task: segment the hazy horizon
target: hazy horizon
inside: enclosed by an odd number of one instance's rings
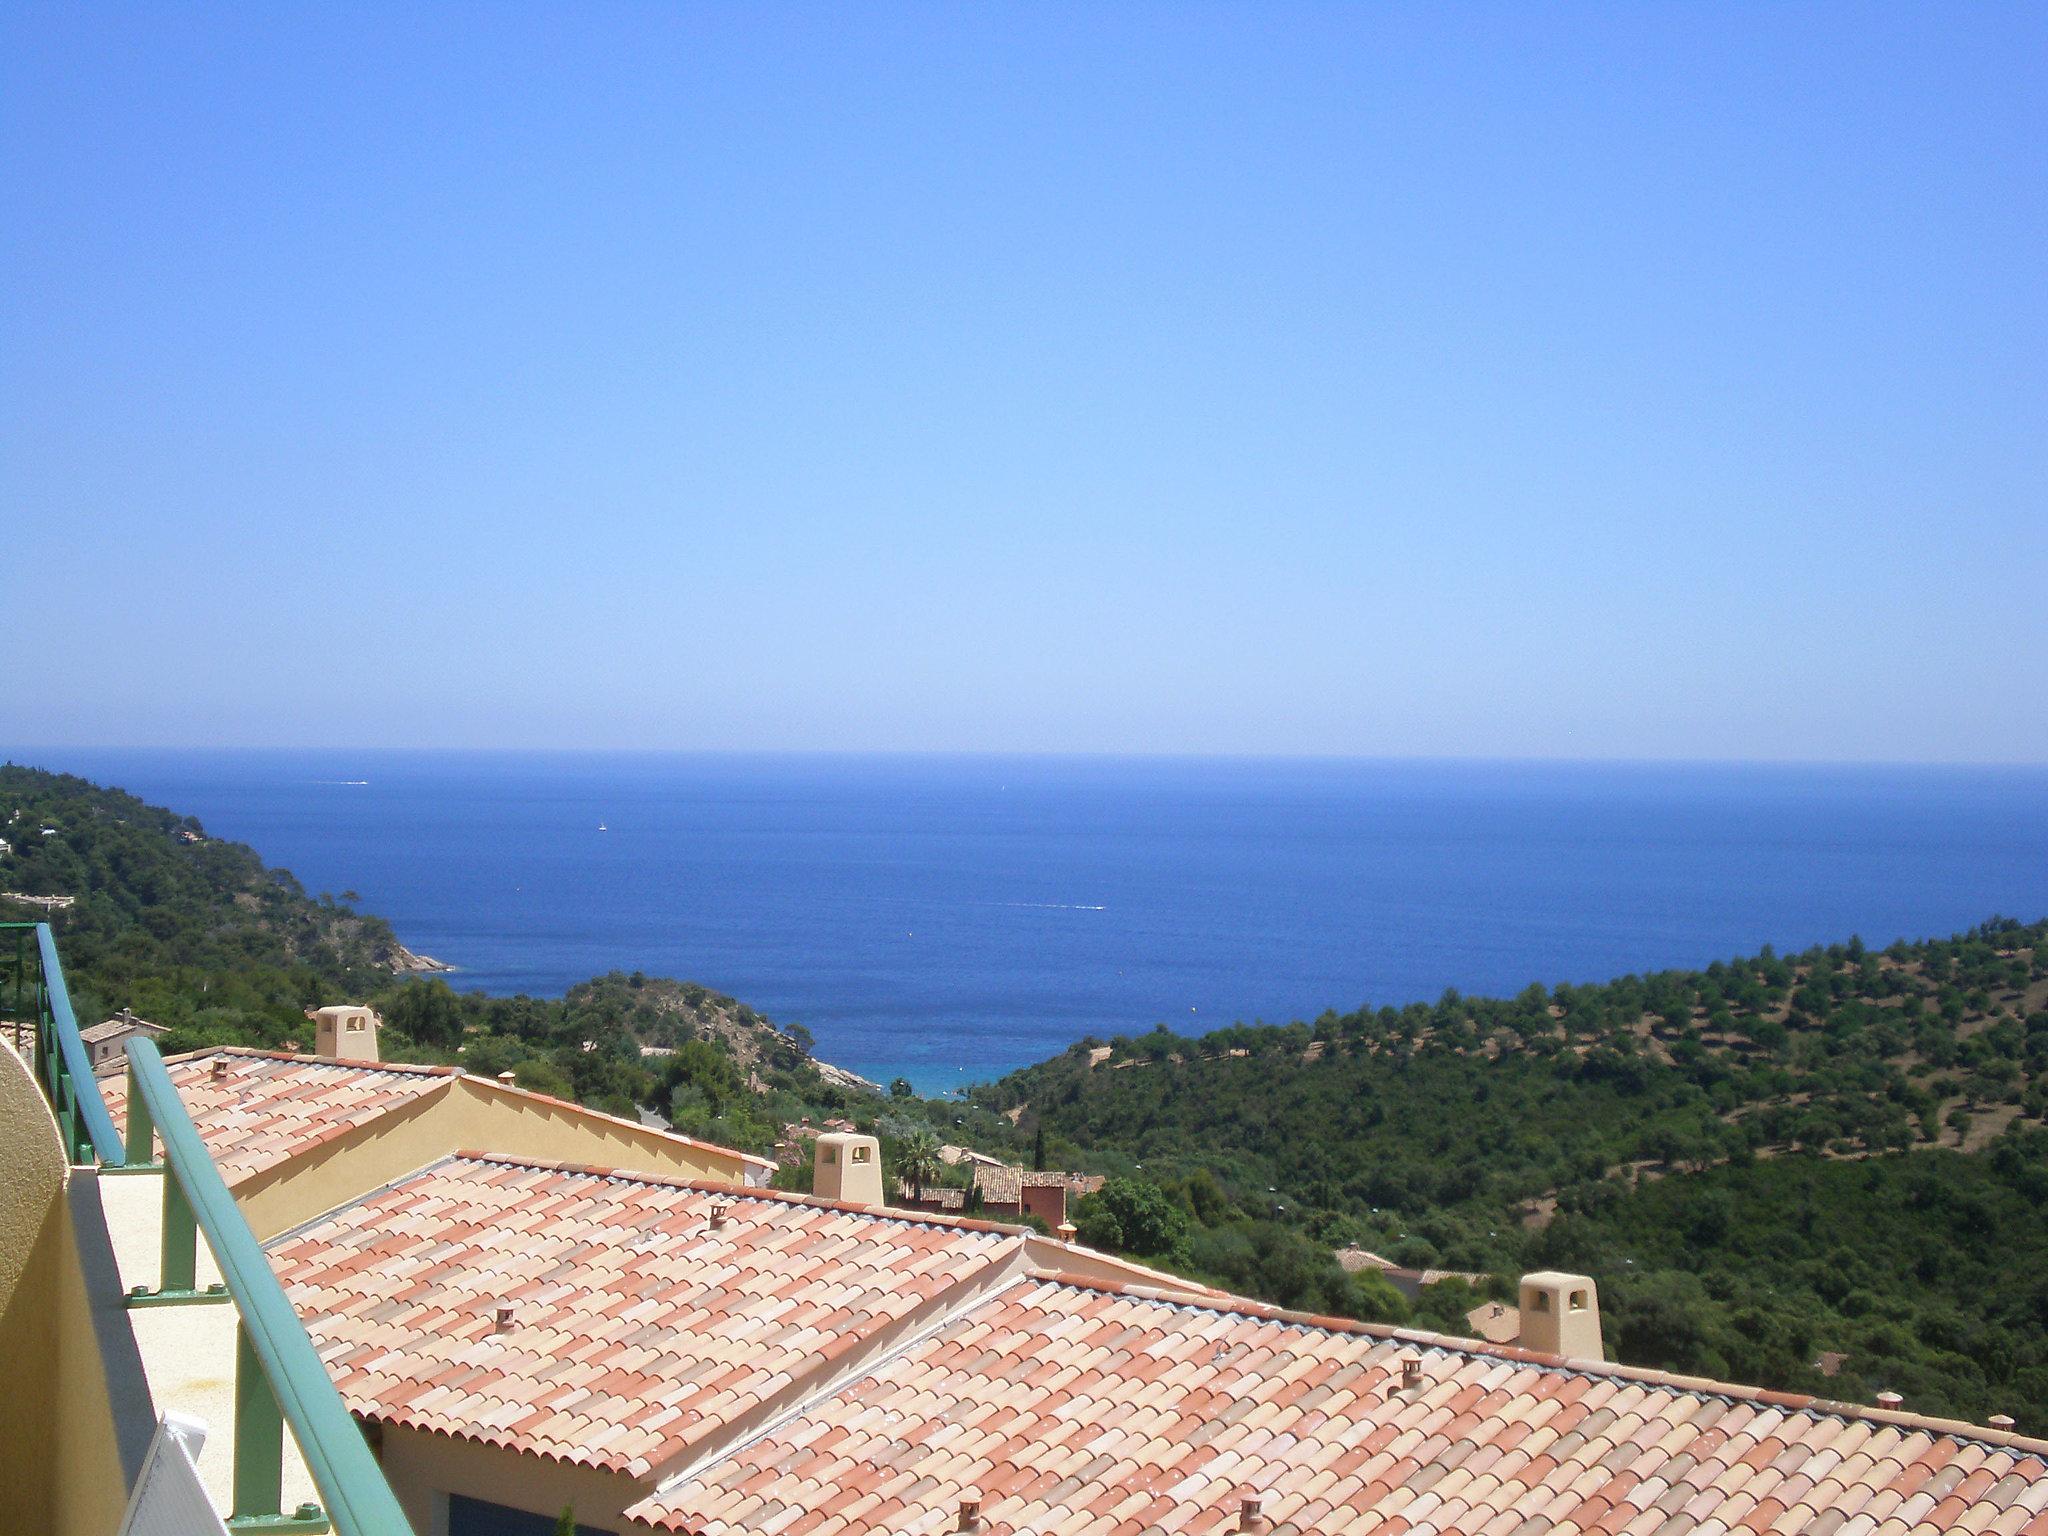
[[[667,747],[559,745],[433,745],[340,743],[311,741],[220,744],[181,742],[98,741],[0,746],[0,760],[64,773],[63,762],[33,760],[51,754],[155,754],[311,756],[387,755],[549,757],[696,757],[738,759],[843,759],[851,761],[987,760],[1285,764],[1372,764],[1458,767],[1743,768],[2048,770],[2048,760],[1600,756],[1307,752],[1280,753],[1153,750],[1100,751],[1017,748],[847,748]]]

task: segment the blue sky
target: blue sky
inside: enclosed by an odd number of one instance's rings
[[[0,495],[14,659],[0,678],[0,734],[21,743],[807,748],[2048,761],[2048,288],[2048,11],[2001,6],[493,6],[10,7],[0,26]]]

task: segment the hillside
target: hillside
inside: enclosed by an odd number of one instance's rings
[[[1190,1254],[1211,1271],[1250,1221],[1273,1220],[1333,1245],[1354,1243],[1410,1264],[1507,1275],[1548,1263],[1594,1272],[1608,1289],[1609,1337],[1625,1360],[1852,1395],[1894,1386],[1919,1404],[1973,1412],[2048,1401],[2043,1163],[2048,1147],[2048,925],[1994,921],[1964,936],[1870,951],[1857,943],[1579,987],[1531,988],[1512,1000],[1465,999],[1325,1016],[1312,1025],[1230,1028],[1192,1040],[1166,1033],[1083,1044],[976,1093],[981,1105],[1135,1171],[1177,1198],[1195,1225]],[[1464,1303],[1462,1286],[1424,1305],[1448,1323]],[[1844,1353],[1843,1380],[1823,1384],[1814,1361]]]
[[[66,970],[82,1018],[126,1005],[180,1028],[254,1027],[296,1019],[297,1009],[341,991],[368,990],[420,965],[384,922],[326,898],[312,899],[288,872],[267,867],[252,848],[209,838],[199,822],[76,777],[6,764],[0,772],[0,886],[0,920],[29,921],[47,914],[19,896],[69,898],[69,904],[49,914],[61,934]]]

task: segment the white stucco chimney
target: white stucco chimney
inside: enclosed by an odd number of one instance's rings
[[[377,1035],[381,1021],[370,1008],[360,1005],[331,1005],[310,1011],[306,1014],[316,1025],[314,1052],[316,1056],[335,1059],[374,1062],[379,1061]]]
[[[1589,1276],[1549,1271],[1524,1274],[1519,1285],[1521,1347],[1571,1359],[1604,1360],[1604,1355],[1596,1285]]]
[[[852,1133],[828,1132],[816,1138],[813,1191],[819,1197],[856,1205],[879,1206],[884,1203],[881,1165],[878,1141],[874,1137]]]

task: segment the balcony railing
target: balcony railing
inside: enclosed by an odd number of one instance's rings
[[[336,1530],[342,1536],[412,1536],[411,1528],[360,1431],[342,1401],[190,1118],[152,1041],[132,1038],[127,1044],[128,1105],[125,1143],[116,1132],[80,1036],[50,926],[14,924],[5,929],[33,930],[34,976],[27,976],[28,935],[16,931],[15,1018],[31,1017],[36,1027],[35,1066],[73,1161],[113,1169],[162,1171],[163,1203],[160,1285],[130,1294],[129,1305],[231,1304],[238,1313],[231,1529],[256,1532]],[[282,1512],[283,1428],[288,1425],[324,1505]],[[202,1233],[225,1283],[202,1291],[197,1285],[196,1243]],[[158,1141],[164,1150],[161,1164],[152,1161]]]

